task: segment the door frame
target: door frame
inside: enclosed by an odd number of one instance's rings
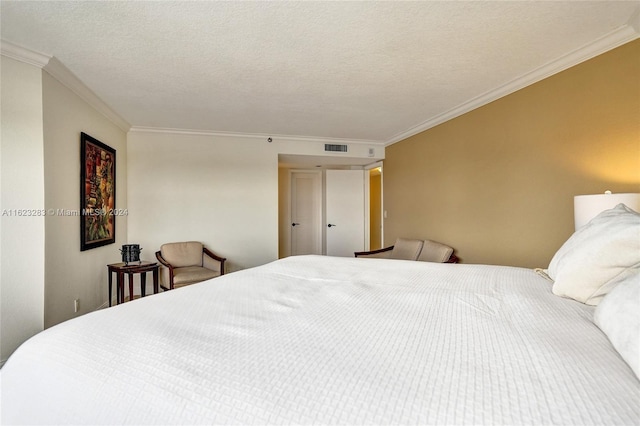
[[[365,246],[365,250],[370,250],[371,242],[370,237],[370,212],[371,208],[370,191],[370,175],[369,177],[370,170],[380,167],[381,171],[380,188],[381,212],[381,247],[385,247],[384,244],[384,190],[383,167],[383,161],[377,161],[363,167],[366,173],[365,186]]]
[[[291,244],[292,236],[291,229],[292,217],[291,219],[292,196],[292,173],[300,172],[307,173],[318,173],[321,177],[321,210],[320,214],[321,220],[320,229],[321,235],[322,253],[326,255],[326,243],[324,210],[325,208],[324,192],[325,182],[325,172],[326,168],[317,168],[313,169],[303,168],[286,169],[288,174],[286,185],[286,211],[284,216],[286,217],[286,223],[281,223],[281,240],[284,246],[279,255],[281,257],[286,257],[291,256],[292,251]],[[365,181],[365,247],[368,251],[370,247],[370,183],[368,177]],[[381,200],[382,206],[381,231],[382,245],[384,248],[384,223],[385,219],[384,214],[384,194],[383,161],[379,161],[363,166],[362,166],[368,175],[370,169],[381,167]]]

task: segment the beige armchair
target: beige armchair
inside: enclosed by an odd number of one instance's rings
[[[455,249],[440,243],[429,240],[422,240],[398,238],[394,245],[379,250],[358,252],[354,253],[355,257],[369,257],[420,261],[442,263],[458,263],[458,257],[453,253]]]
[[[162,245],[160,250],[155,253],[158,261],[166,267],[161,269],[161,287],[165,290],[169,290],[224,275],[224,264],[226,259],[219,256],[210,251],[199,242],[180,242],[176,243],[169,243]]]

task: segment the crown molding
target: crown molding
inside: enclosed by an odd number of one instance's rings
[[[31,50],[15,44],[5,40],[0,40],[0,54],[10,58],[43,69],[52,57],[42,53]]]
[[[98,96],[55,57],[47,55],[28,49],[5,40],[1,40],[1,48],[0,52],[2,55],[39,68],[45,71],[62,84],[77,95],[122,130],[126,132],[130,129],[131,125],[103,101]]]
[[[640,21],[637,15],[629,23],[615,30],[592,42],[541,66],[534,70],[514,79],[507,83],[478,96],[403,132],[394,136],[385,142],[385,147],[408,138],[487,104],[581,63],[640,37]]]
[[[126,133],[132,126],[107,104],[103,101],[87,86],[56,58],[52,57],[48,63],[43,69],[54,78],[73,92]]]
[[[151,127],[137,126],[132,126],[129,131],[131,133],[151,133],[170,134],[193,135],[204,136],[227,137],[258,139],[265,139],[270,137],[275,141],[285,141],[308,142],[320,143],[341,144],[355,144],[384,146],[384,141],[376,140],[351,139],[339,138],[332,138],[312,137],[289,135],[250,133],[239,133],[201,130]]]
[[[640,34],[640,7],[639,5],[635,12],[630,18],[628,22],[628,25],[633,28],[636,33]]]

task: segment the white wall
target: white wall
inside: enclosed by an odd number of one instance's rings
[[[155,260],[154,252],[165,242],[197,240],[228,260],[228,272],[263,264],[278,259],[278,190],[278,154],[309,155],[324,155],[324,142],[276,138],[271,144],[261,137],[172,133],[135,130],[128,133],[129,243],[141,244],[144,259]],[[368,146],[356,146],[350,155],[368,157]]]
[[[127,162],[126,133],[74,93],[47,73],[43,72],[44,138],[45,205],[47,209],[79,211],[80,205],[80,135],[83,131],[116,150],[116,209],[127,209]],[[48,215],[46,219],[45,302],[45,327],[49,326],[94,310],[108,303],[108,283],[107,264],[119,262],[121,258],[119,249],[126,241],[128,216],[116,217],[116,243],[80,252],[80,216]],[[74,299],[80,299],[79,313],[74,313]]]
[[[43,163],[44,159],[43,132],[42,72],[39,68],[1,56],[1,160],[1,207],[2,212],[0,230],[0,290],[1,308],[0,348],[2,364],[22,342],[43,329],[44,321],[44,292],[45,216],[14,216],[14,209],[41,212],[45,207]]]
[[[227,271],[242,269],[271,261],[277,258],[277,208],[278,198],[277,175],[277,152],[274,145],[254,139],[180,134],[130,132],[128,136],[129,243],[141,244],[144,259],[153,260],[162,243],[194,240],[202,242],[216,253],[228,259]]]

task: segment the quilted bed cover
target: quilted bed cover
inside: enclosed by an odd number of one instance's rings
[[[2,424],[499,424],[640,424],[640,383],[592,320],[594,308],[552,295],[550,283],[527,269],[481,265],[458,265],[392,260],[302,256],[292,257],[197,284],[91,313],[45,330],[21,346],[1,369]]]

